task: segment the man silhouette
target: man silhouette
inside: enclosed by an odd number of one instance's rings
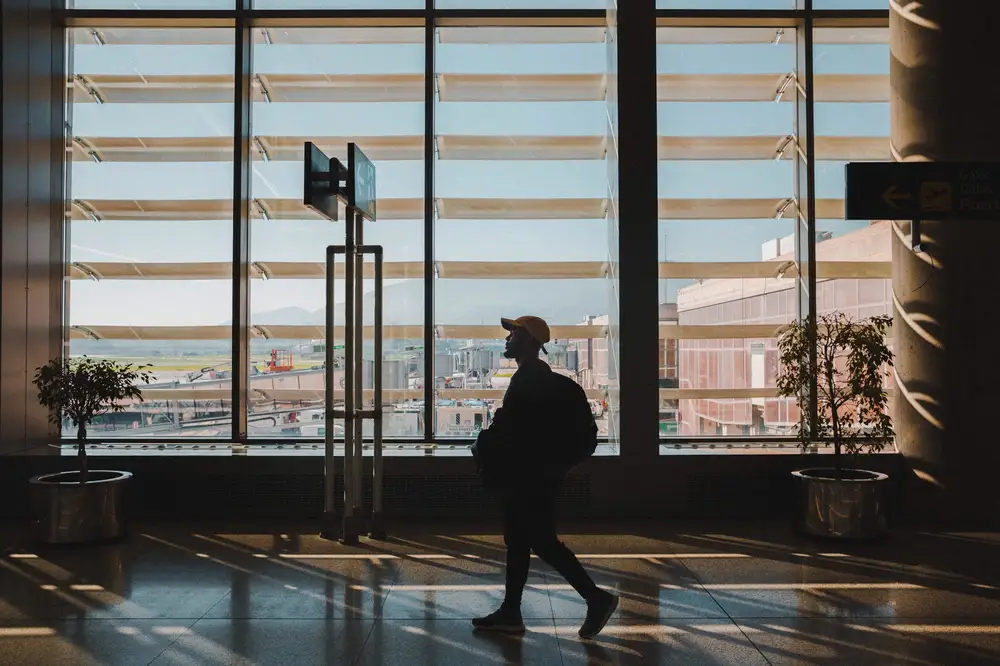
[[[521,611],[522,594],[529,574],[531,551],[559,572],[587,602],[587,615],[578,635],[591,639],[602,630],[618,606],[618,597],[597,587],[573,553],[557,536],[555,522],[555,503],[560,484],[568,468],[556,443],[567,424],[556,421],[553,406],[558,404],[559,396],[554,395],[551,368],[538,356],[550,339],[549,326],[539,317],[525,316],[517,319],[502,319],[501,323],[509,333],[504,356],[516,361],[518,368],[511,379],[502,405],[486,434],[492,449],[492,473],[503,496],[504,537],[506,548],[505,597],[500,609],[487,616],[472,620],[475,629],[516,633],[525,632]]]

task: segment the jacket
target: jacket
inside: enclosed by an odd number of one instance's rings
[[[564,402],[567,397],[554,389],[551,369],[542,359],[524,362],[512,376],[504,398],[503,406],[497,410],[489,428],[481,432],[473,448],[480,474],[488,488],[505,488],[550,486],[561,482],[570,467],[559,445],[565,436],[565,425],[559,416],[566,413]]]

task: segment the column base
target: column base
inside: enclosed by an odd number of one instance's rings
[[[339,539],[340,543],[347,545],[357,545],[359,542],[359,530],[358,521],[356,516],[343,516],[343,527]]]
[[[336,512],[324,512],[321,518],[321,525],[320,538],[331,541],[338,541],[341,534],[341,527],[340,520]]]
[[[377,540],[384,540],[387,538],[386,531],[384,526],[383,513],[373,511],[371,515],[371,519],[368,536],[372,539]]]

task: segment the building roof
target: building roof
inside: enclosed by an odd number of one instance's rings
[[[680,312],[794,288],[798,269],[794,264],[794,251],[763,262],[706,262],[698,264],[683,264],[685,277],[696,279],[700,273],[705,279],[677,290],[677,305]],[[891,279],[891,222],[880,221],[858,230],[817,243],[817,279]],[[661,264],[661,278],[666,266],[670,269],[673,277],[681,277],[673,267],[678,263]]]

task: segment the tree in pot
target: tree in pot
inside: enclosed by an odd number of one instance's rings
[[[125,408],[121,401],[130,400],[143,400],[139,385],[150,383],[152,375],[148,370],[149,366],[135,366],[106,359],[96,360],[84,356],[70,359],[57,358],[37,369],[33,382],[37,386],[39,403],[50,410],[49,421],[61,428],[64,419],[68,419],[77,429],[77,436],[80,483],[87,483],[88,469],[86,448],[87,428],[98,415],[110,412],[122,412]]]
[[[868,511],[864,517],[842,512],[843,507],[830,507],[827,519],[839,515],[839,525],[819,525],[809,531],[835,536],[863,536],[873,530],[854,523],[867,519],[873,509],[858,499],[866,492],[875,497],[872,484],[885,480],[885,475],[856,469],[856,456],[866,453],[878,453],[893,441],[894,436],[885,385],[894,357],[887,344],[886,335],[892,321],[891,317],[882,315],[856,320],[843,313],[833,313],[792,323],[781,332],[778,342],[780,368],[777,385],[779,396],[796,398],[802,414],[798,434],[803,448],[818,442],[831,442],[834,450],[832,470],[808,470],[795,473],[806,482],[825,483],[823,496],[833,501],[842,496],[846,503],[854,502],[858,511]],[[809,427],[808,400],[815,382],[817,409],[814,429]],[[811,353],[810,334],[814,329],[816,337],[816,354]],[[820,523],[829,521],[814,517]],[[877,522],[885,523],[883,515]]]

